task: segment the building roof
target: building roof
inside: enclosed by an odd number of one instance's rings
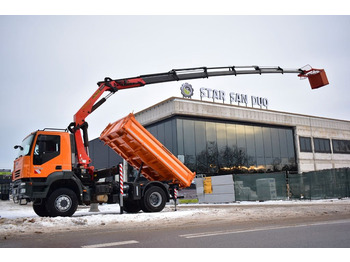
[[[330,129],[346,130],[350,130],[350,121],[313,116],[293,113],[288,113],[279,111],[241,106],[190,99],[172,97],[161,102],[139,112],[135,114],[136,117],[139,122],[144,125],[148,125],[166,119],[175,115],[193,116],[207,118],[236,121],[258,123],[262,123],[272,125],[295,126],[304,126]]]

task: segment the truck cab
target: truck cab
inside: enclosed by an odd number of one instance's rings
[[[72,171],[72,154],[70,154],[71,150],[71,137],[68,132],[48,131],[38,131],[32,133],[24,139],[21,145],[15,147],[20,149],[14,164],[13,180],[15,181],[19,179],[42,178],[46,178],[51,174],[57,171],[67,170]]]
[[[30,201],[35,201],[46,197],[49,191],[53,181],[57,181],[68,174],[73,175],[72,171],[75,158],[73,136],[67,132],[63,131],[49,130],[40,130],[30,134],[23,140],[21,145],[14,146],[19,150],[18,155],[14,162],[14,166],[12,175],[13,185],[13,193],[14,201],[23,204]]]

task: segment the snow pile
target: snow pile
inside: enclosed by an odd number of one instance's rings
[[[177,219],[200,215],[210,211],[202,209],[181,210],[174,212],[173,207],[167,206],[162,212],[156,213],[145,213],[127,214],[129,213],[120,214],[120,208],[118,204],[107,205],[100,205],[99,208],[100,212],[89,212],[89,207],[79,207],[73,217],[57,217],[53,218],[47,217],[40,217],[35,214],[30,204],[23,206],[17,205],[9,201],[0,201],[0,236],[3,235],[19,233],[40,233],[56,231],[83,229],[85,228],[99,226],[111,225],[123,227],[133,225],[135,227],[146,224],[150,222],[156,221],[163,224],[167,222],[177,220]]]
[[[136,214],[120,213],[119,204],[107,205],[99,205],[100,212],[89,212],[89,207],[79,207],[73,217],[58,217],[54,218],[37,216],[34,212],[31,204],[24,206],[17,205],[10,201],[0,201],[0,237],[5,237],[9,235],[20,234],[44,233],[61,231],[86,229],[94,227],[112,227],[115,229],[155,227],[180,226],[187,224],[209,223],[212,221],[224,220],[229,221],[257,221],[264,220],[322,216],[325,215],[350,215],[350,199],[345,199],[341,200],[336,199],[332,200],[304,201],[277,201],[255,202],[247,202],[224,204],[186,204],[178,206],[178,211],[174,212],[174,205],[167,205],[163,211],[158,213],[145,213],[141,212]]]

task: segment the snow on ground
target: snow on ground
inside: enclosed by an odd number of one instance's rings
[[[149,226],[154,226],[181,225],[185,223],[194,224],[202,220],[205,216],[205,221],[226,220],[232,220],[241,221],[245,220],[279,218],[306,216],[312,216],[336,213],[350,216],[350,199],[334,200],[295,201],[277,201],[255,202],[246,202],[223,204],[188,204],[178,205],[178,210],[174,212],[174,205],[167,205],[163,211],[158,213],[154,213],[120,214],[119,204],[106,205],[99,205],[100,212],[89,212],[89,207],[79,207],[73,217],[57,217],[53,218],[45,217],[38,217],[34,212],[31,204],[22,206],[9,201],[0,201],[0,236],[4,237],[8,235],[30,233],[43,233],[61,231],[87,229],[92,227],[105,226],[111,226],[114,228],[133,228]]]

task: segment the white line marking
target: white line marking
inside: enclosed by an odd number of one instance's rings
[[[81,247],[83,248],[99,248],[106,247],[117,246],[130,244],[134,244],[139,243],[139,242],[135,240],[132,240],[128,241],[124,241],[114,242],[99,244],[91,245],[87,245]]]
[[[231,234],[244,233],[251,232],[264,231],[278,229],[296,228],[298,227],[315,226],[322,225],[337,224],[346,223],[350,222],[350,220],[340,220],[338,221],[331,221],[323,222],[308,224],[297,225],[285,226],[270,227],[260,228],[251,229],[234,231],[235,230],[218,231],[206,232],[189,234],[179,235],[179,237],[188,238],[186,239],[195,238],[223,235]]]

